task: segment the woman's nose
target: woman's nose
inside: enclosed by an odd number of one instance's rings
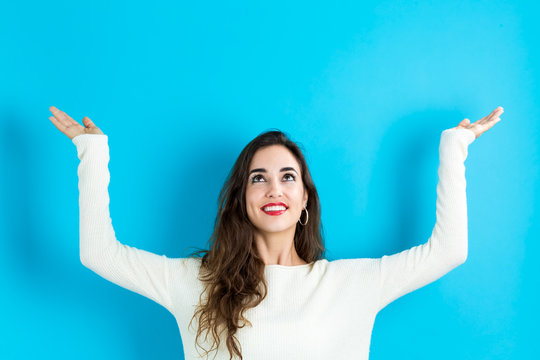
[[[273,181],[269,184],[268,195],[271,196],[281,196],[282,192],[281,188],[281,184],[277,181]]]

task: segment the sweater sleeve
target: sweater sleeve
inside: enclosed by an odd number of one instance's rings
[[[378,310],[382,309],[390,303],[400,297],[426,285],[438,279],[466,261],[468,249],[467,213],[466,193],[465,162],[468,152],[468,147],[475,139],[475,133],[468,129],[458,129],[452,128],[442,131],[439,149],[439,160],[436,209],[436,222],[430,238],[426,243],[389,256],[385,255],[379,259],[380,289],[379,305]]]
[[[172,304],[170,286],[170,272],[174,262],[181,259],[168,258],[164,255],[159,255],[122,244],[116,239],[109,212],[109,200],[108,188],[110,177],[108,166],[109,159],[108,135],[88,134],[83,134],[75,137],[71,140],[76,146],[80,163],[78,167],[79,186],[80,236],[80,259],[83,265],[105,279],[127,289],[142,295],[156,302],[171,311]]]

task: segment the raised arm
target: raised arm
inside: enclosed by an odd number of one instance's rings
[[[432,234],[427,243],[412,248],[390,256],[386,255],[379,259],[378,263],[380,284],[379,302],[378,311],[396,299],[408,293],[426,285],[438,279],[456,267],[465,262],[468,250],[467,210],[466,197],[465,161],[468,154],[468,146],[476,139],[499,122],[504,110],[500,105],[488,115],[472,123],[466,117],[456,127],[442,131],[439,149],[440,162],[438,172],[439,181],[437,186],[436,221]]]
[[[122,244],[116,238],[110,216],[108,187],[110,180],[110,175],[108,167],[109,158],[108,135],[90,134],[83,134],[75,137],[71,140],[76,146],[80,163],[78,169],[79,184],[80,226],[80,257],[82,264],[104,278],[116,284],[153,300],[171,311],[172,304],[171,295],[171,267],[179,264],[184,259],[172,259]]]
[[[171,284],[183,283],[197,272],[197,262],[190,258],[169,258],[122,244],[117,240],[113,229],[109,211],[109,201],[108,187],[110,176],[108,167],[109,157],[108,137],[87,116],[82,119],[83,126],[61,110],[51,105],[49,109],[54,116],[49,117],[52,123],[76,145],[80,163],[78,169],[79,182],[80,226],[80,259],[84,265],[102,277],[118,285],[147,297],[172,311]]]
[[[453,128],[442,131],[439,149],[440,162],[438,172],[439,181],[437,186],[436,221],[432,234],[427,243],[412,248],[389,256],[385,255],[379,260],[381,285],[379,305],[380,310],[396,299],[410,292],[428,284],[438,279],[456,267],[466,261],[468,247],[466,189],[465,168],[464,162],[468,153],[468,145],[475,140],[475,133],[467,129]]]

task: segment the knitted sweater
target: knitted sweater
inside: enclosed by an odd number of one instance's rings
[[[343,259],[331,261],[324,259],[300,266],[265,265],[265,276],[268,286],[268,294],[261,304],[245,313],[252,324],[239,329],[236,335],[241,345],[244,360],[289,359],[293,360],[368,359],[372,329],[377,313],[395,299],[433,282],[466,261],[468,245],[465,162],[469,144],[476,140],[472,130],[452,128],[442,131],[440,143],[435,226],[427,242],[395,254],[374,258]],[[80,259],[83,265],[105,279],[154,301],[166,308],[176,319],[182,340],[186,360],[202,359],[203,351],[195,346],[197,319],[188,327],[203,288],[202,283],[197,277],[201,259],[187,258],[171,258],[126,245],[116,239],[110,216],[108,186],[110,179],[108,164],[110,158],[107,135],[82,134],[73,138],[80,161],[78,168],[80,217]],[[218,353],[211,352],[209,358],[219,360],[230,358],[223,340]],[[206,349],[210,349],[210,342],[201,342]]]

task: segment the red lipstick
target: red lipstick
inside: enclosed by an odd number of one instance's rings
[[[261,207],[261,210],[267,214],[273,216],[281,215],[282,214],[286,212],[288,208],[287,205],[282,202],[279,202],[275,203],[268,203]],[[277,210],[273,210],[267,211],[263,209],[269,207],[273,207],[276,206],[281,206],[286,208],[284,209]]]

